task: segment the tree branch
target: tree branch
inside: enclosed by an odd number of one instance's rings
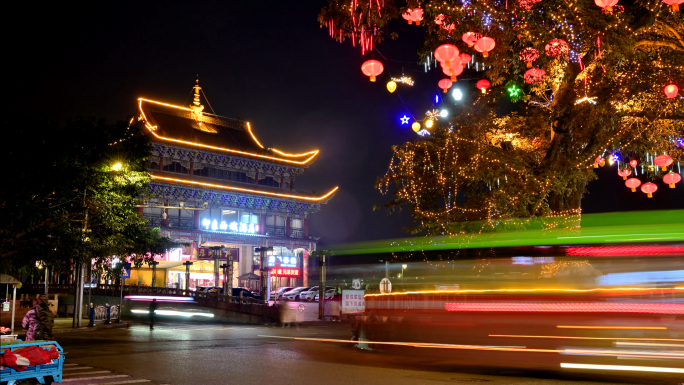
[[[648,46],[661,46],[670,48],[677,51],[684,51],[684,46],[681,47],[672,42],[658,41],[657,41],[645,39],[639,41],[635,44],[635,48],[641,46],[647,45]]]

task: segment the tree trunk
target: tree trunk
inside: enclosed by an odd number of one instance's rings
[[[554,214],[575,214],[579,213],[577,210],[581,208],[581,201],[586,185],[586,181],[572,183],[567,186],[568,191],[564,194],[555,194],[553,193],[549,194],[548,201],[550,209],[552,210]]]

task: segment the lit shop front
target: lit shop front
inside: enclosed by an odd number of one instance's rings
[[[291,286],[295,287],[307,284],[305,278],[306,274],[302,266],[307,266],[309,253],[306,249],[296,249],[293,251],[285,247],[274,246],[272,251],[267,252],[267,266],[269,270],[270,280],[270,285],[272,290],[285,286]]]

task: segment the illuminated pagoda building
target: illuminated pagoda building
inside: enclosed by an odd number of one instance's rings
[[[303,174],[319,154],[317,150],[296,155],[263,146],[253,133],[248,122],[207,113],[200,101],[201,86],[194,85],[194,100],[192,106],[179,106],[142,98],[138,99],[138,118],[153,141],[153,150],[147,166],[152,178],[149,195],[143,200],[139,211],[152,227],[161,227],[162,234],[176,241],[194,245],[167,253],[156,267],[156,286],[161,286],[162,273],[165,286],[185,288],[185,268],[182,261],[193,260],[189,288],[204,286],[223,286],[223,275],[217,268],[214,257],[220,253],[220,265],[233,258],[233,271],[221,269],[232,279],[232,287],[259,288],[260,254],[254,249],[266,246],[274,248],[267,256],[271,274],[271,287],[307,285],[308,256],[316,247],[316,240],[309,236],[308,218],[333,196],[337,187],[322,195],[295,190],[295,178]],[[150,280],[152,274],[148,270],[130,278],[132,284]],[[209,247],[225,247],[221,252]]]

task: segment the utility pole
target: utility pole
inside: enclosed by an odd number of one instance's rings
[[[220,276],[219,269],[219,262],[221,251],[224,247],[222,246],[213,246],[209,248],[213,251],[214,257],[214,286],[219,286],[219,274]],[[224,279],[225,281],[225,277],[224,275]]]
[[[153,261],[148,263],[150,264],[148,265],[152,266],[153,270],[152,283],[151,287],[156,287],[156,266],[160,263],[157,261]]]
[[[261,295],[264,303],[268,304],[269,296],[268,284],[269,276],[269,270],[267,265],[266,254],[268,251],[272,251],[273,247],[264,246],[256,249],[255,250],[260,253],[260,267],[261,275],[260,279],[261,289]]]
[[[320,269],[319,296],[319,319],[324,319],[324,314],[325,314],[324,310],[326,282],[326,258],[325,254],[321,254],[319,258]]]
[[[227,295],[232,296],[232,290],[229,290],[228,279],[227,281],[229,265],[228,263],[225,263],[220,266],[222,268],[224,277],[222,288],[223,295]]]
[[[188,291],[190,290],[190,266],[193,265],[193,262],[189,261],[187,261],[182,264],[186,267],[185,282],[185,290]]]
[[[83,293],[83,263],[80,261],[76,261],[74,265],[74,279],[75,286],[74,307],[74,318],[72,326],[75,328],[80,328],[82,324]],[[84,244],[82,250],[85,250],[85,242],[89,241],[87,236],[88,228],[88,222],[87,193],[87,186],[84,190],[84,198],[83,202],[84,214],[84,219],[82,233],[82,237]],[[80,254],[80,260],[85,260],[84,256]]]

